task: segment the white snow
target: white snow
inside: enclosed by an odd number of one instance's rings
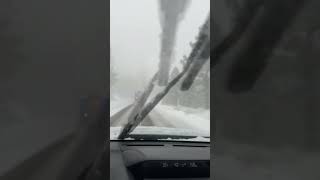
[[[141,134],[164,135],[189,136],[199,136],[198,138],[190,139],[185,140],[192,141],[210,141],[210,138],[201,138],[204,137],[210,137],[210,111],[205,109],[199,109],[189,108],[181,106],[178,107],[159,104],[153,110],[149,115],[152,120],[152,126],[139,126],[131,133],[136,134]],[[110,116],[132,103],[128,99],[115,98],[111,100]],[[110,139],[115,139],[118,137],[121,127],[111,127],[110,135]],[[160,87],[155,88],[160,91]]]
[[[158,105],[155,109],[155,111],[159,112],[163,118],[168,120],[172,124],[176,127],[179,127],[203,132],[208,136],[210,136],[210,111],[208,110],[200,109],[196,109],[184,107],[181,106],[177,107],[162,105]]]
[[[210,142],[210,139],[202,137],[203,136],[198,136],[198,137],[187,139],[182,139],[184,138],[180,139],[174,139],[170,138],[164,139],[160,139],[158,140],[167,141],[172,141],[176,140],[177,142],[177,140],[180,141],[188,141],[193,142],[191,141],[200,142]]]
[[[116,113],[133,102],[133,101],[128,99],[117,97],[119,96],[113,96],[113,98],[111,98],[110,103],[110,116],[114,115]]]
[[[153,126],[138,126],[132,133],[132,134],[139,135],[147,134],[158,135],[164,135],[183,136],[196,136],[196,138],[188,139],[180,138],[182,139],[170,139],[172,138],[164,139],[158,139],[161,140],[170,140],[189,141],[199,141],[208,142],[211,140],[208,138],[201,137],[207,135],[202,132],[188,129],[176,128],[154,127],[155,126]],[[120,127],[111,127],[110,130],[110,139],[112,140],[117,139],[120,133],[122,128]],[[126,140],[133,140],[135,139],[129,138],[125,139]]]

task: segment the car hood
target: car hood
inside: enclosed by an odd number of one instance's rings
[[[210,142],[210,134],[209,134],[205,132],[188,129],[178,128],[157,127],[153,126],[139,126],[132,132],[130,137],[129,137],[124,140],[136,140],[132,137],[136,136],[143,137],[144,135],[149,136],[159,137],[158,141],[159,140],[170,140],[175,141],[173,140],[182,141],[199,141]],[[110,127],[110,139],[112,140],[116,140],[122,129],[122,127]]]

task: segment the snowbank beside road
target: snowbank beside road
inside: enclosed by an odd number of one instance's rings
[[[162,117],[170,122],[170,124],[174,125],[175,127],[184,128],[190,129],[198,131],[202,131],[208,135],[210,135],[210,111],[208,110],[200,109],[196,109],[184,107],[177,107],[162,105],[158,105],[155,109],[155,111],[159,113]]]

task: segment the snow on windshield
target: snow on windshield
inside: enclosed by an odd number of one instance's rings
[[[205,21],[210,10],[210,0],[180,0],[181,6],[181,12],[176,15],[178,18],[175,23],[176,28],[169,30],[165,30],[166,23],[172,25],[172,19],[167,18],[168,22],[166,22],[165,8],[167,7],[165,3],[169,4],[174,1],[162,0],[158,1],[142,0],[137,1],[125,0],[110,0],[111,9],[110,30],[111,45],[110,74],[110,95],[111,101],[110,113],[111,139],[115,139],[116,135],[127,122],[127,117],[131,109],[133,104],[141,95],[154,75],[163,65],[159,66],[161,59],[166,59],[170,62],[167,66],[168,81],[173,78],[181,71],[185,61],[181,60],[190,53],[191,49],[190,43],[195,41],[201,27]],[[174,130],[180,129],[180,135],[187,135],[191,133],[201,136],[210,136],[210,72],[208,63],[201,71],[190,90],[182,92],[179,88],[182,83],[178,83],[145,119],[133,133],[148,134],[156,134],[160,132],[167,135],[174,134]],[[148,101],[165,88],[156,84]],[[167,35],[170,30],[171,35]]]

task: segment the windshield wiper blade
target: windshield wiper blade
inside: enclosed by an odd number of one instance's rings
[[[210,36],[206,35],[205,37],[203,34],[208,34],[207,27],[209,19],[208,19],[201,29],[197,40],[187,60],[186,64],[183,68],[182,72],[178,74],[175,78],[170,81],[163,91],[156,95],[151,102],[146,105],[143,109],[138,112],[134,111],[129,118],[127,123],[122,130],[118,138],[119,139],[123,139],[127,137],[129,133],[131,133],[143,120],[154,108],[168,93],[180,80],[184,75],[188,74],[190,68],[195,62],[203,60],[202,58],[201,60],[202,55],[209,51],[210,47]],[[139,107],[143,107],[145,105],[141,103]],[[147,97],[152,93],[150,92],[149,92]],[[154,81],[150,82],[154,84]],[[152,92],[152,87],[151,90]]]
[[[124,127],[124,128],[120,134],[121,135],[117,138],[120,139],[124,139],[126,135],[130,131],[131,133],[131,129],[140,123],[135,120],[137,116],[141,111],[148,99],[151,94],[154,87],[154,82],[155,84],[157,77],[158,79],[158,73],[156,73],[153,77],[148,86],[140,97],[134,102],[133,107],[128,118],[128,122]],[[137,122],[138,124],[136,124]]]
[[[200,31],[200,32],[197,43],[196,42],[195,47],[194,54],[191,55],[191,59],[196,59],[198,60],[193,63],[192,63],[185,78],[184,79],[181,86],[181,90],[185,91],[189,89],[192,85],[195,79],[204,65],[210,60],[210,12],[208,17],[206,21],[202,27]]]
[[[144,107],[141,111],[130,117],[128,118],[130,118],[128,122],[124,127],[118,138],[119,139],[123,139],[127,137],[129,133],[131,133],[142,121],[153,109],[162,99],[169,91],[181,78],[185,73],[187,71],[184,71],[181,73],[175,78],[171,81],[169,83],[165,89],[157,95],[155,97],[151,102]],[[131,119],[131,117],[132,117],[134,118]]]

